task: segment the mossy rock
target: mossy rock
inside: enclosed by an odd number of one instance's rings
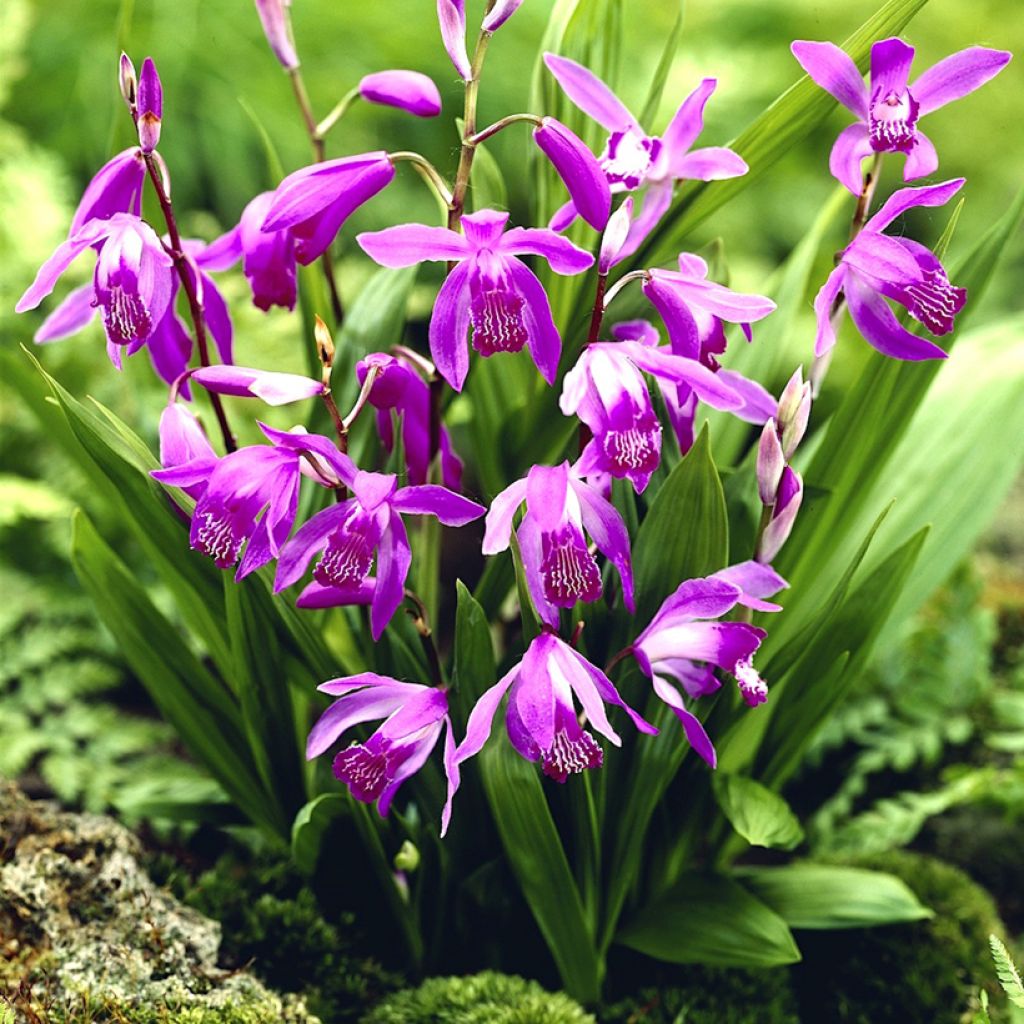
[[[565,994],[548,992],[535,982],[493,972],[485,972],[474,976],[433,978],[414,989],[406,989],[388,998],[363,1018],[362,1024],[596,1024],[595,1019]]]
[[[664,983],[642,987],[637,994],[606,1007],[600,1015],[602,1024],[800,1024],[795,994],[792,989],[788,970],[783,968],[756,970],[694,966],[663,969]]]
[[[924,904],[935,912],[932,920],[858,930],[802,932],[797,937],[804,959],[792,970],[803,1020],[853,1024],[958,1024],[974,1006],[979,988],[985,987],[994,1006],[1003,1006],[1003,996],[995,980],[988,942],[989,933],[1005,934],[992,897],[957,868],[928,856],[902,851],[856,858],[854,865],[887,872],[901,878]]]

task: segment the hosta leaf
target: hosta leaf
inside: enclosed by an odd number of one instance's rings
[[[713,788],[720,808],[739,835],[752,845],[790,850],[803,840],[803,829],[785,800],[753,779],[719,772],[713,775]]]
[[[715,966],[746,967],[771,967],[799,962],[800,954],[789,928],[781,916],[735,881],[720,875],[688,874],[633,917],[616,935],[616,942],[657,959],[673,963],[696,963]]]
[[[807,863],[799,863],[783,867],[751,868],[736,872],[743,883],[785,920],[790,927],[804,929],[836,929],[874,926],[920,920],[933,916],[901,879],[882,872],[858,868]]]

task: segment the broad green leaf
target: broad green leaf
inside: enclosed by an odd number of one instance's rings
[[[505,853],[556,964],[564,987],[571,996],[583,1002],[594,1002],[599,996],[600,970],[593,936],[587,927],[582,901],[553,820],[535,767],[518,756],[507,742],[491,742],[480,755],[481,770],[486,793]]]
[[[461,581],[456,580],[457,598],[454,659],[454,677],[458,704],[465,714],[480,695],[497,680],[496,665],[489,624],[484,610]]]
[[[777,99],[728,146],[745,159],[750,169],[748,174],[723,181],[696,184],[686,188],[656,230],[624,269],[657,265],[676,258],[683,241],[696,226],[762,175],[832,112],[837,101],[805,75]],[[889,0],[841,45],[863,72],[867,68],[872,44],[878,40],[899,34],[915,14],[926,4],[928,0]]]
[[[678,13],[657,66],[654,72],[648,94],[640,115],[639,122],[649,131],[657,131],[660,127],[653,124],[659,108],[666,83],[677,53],[682,35],[685,7],[685,0],[680,0]]]
[[[837,929],[875,926],[928,919],[933,916],[901,879],[883,872],[858,868],[809,863],[799,863],[782,867],[749,868],[737,872],[737,877],[794,929]]]
[[[118,643],[119,649],[148,692],[163,716],[169,721],[190,751],[212,774],[250,820],[278,835],[287,835],[288,823],[277,818],[255,765],[250,760],[239,717],[220,681],[212,676],[181,641],[180,635],[154,606],[133,575],[96,532],[84,513],[77,511],[72,520],[72,564],[81,583],[97,605],[99,615]]]
[[[703,576],[723,568],[728,560],[728,529],[724,494],[710,449],[709,433],[706,426],[690,450],[671,473],[658,492],[644,518],[633,549],[637,596],[637,624],[642,627],[661,603],[683,580]]]
[[[296,815],[291,829],[291,848],[292,858],[298,869],[308,875],[312,875],[316,868],[320,853],[323,834],[334,820],[348,812],[350,800],[344,793],[325,793],[305,804]]]
[[[787,923],[773,910],[742,886],[728,877],[693,873],[683,876],[669,891],[660,895],[632,918],[616,937],[616,942],[657,959],[673,963],[696,963],[714,966],[743,967],[771,967],[799,962],[800,954]]]
[[[804,834],[801,825],[784,799],[754,780],[746,777],[719,772],[713,775],[713,788],[720,808],[739,835],[752,845],[789,850],[795,847],[802,841]]]

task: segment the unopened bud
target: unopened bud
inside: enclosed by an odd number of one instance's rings
[[[778,413],[778,428],[785,458],[789,460],[799,445],[807,429],[812,399],[810,383],[802,381],[802,372],[799,367],[787,384],[779,400]]]
[[[140,145],[144,153],[150,153],[156,149],[160,138],[162,114],[162,87],[158,73],[151,58],[147,57],[144,62],[138,84],[137,101],[137,123]]]
[[[325,370],[329,372],[332,367],[335,354],[335,346],[329,329],[321,317],[317,315],[315,317],[314,334],[319,359]]]
[[[421,857],[418,849],[410,840],[405,840],[399,850],[394,859],[394,866],[396,871],[403,872],[412,873],[416,871],[420,863]]]
[[[785,459],[782,446],[780,442],[775,421],[771,419],[765,423],[758,446],[756,468],[759,496],[763,505],[770,508],[775,504],[781,479],[785,468]]]
[[[607,275],[614,264],[618,255],[626,241],[629,232],[633,206],[633,199],[629,196],[610,217],[603,233],[599,254],[598,265],[598,272],[602,275]]]
[[[764,563],[770,563],[785,544],[792,530],[803,499],[803,482],[799,474],[787,465],[780,482],[772,517],[762,534],[755,560]]]
[[[126,53],[122,52],[119,65],[119,85],[121,94],[130,110],[134,110],[136,103],[138,82],[134,65]]]

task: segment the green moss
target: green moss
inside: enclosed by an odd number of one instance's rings
[[[666,971],[664,984],[644,987],[635,995],[605,1008],[601,1014],[602,1024],[800,1024],[789,974],[786,969],[754,970],[693,966]]]
[[[52,1007],[38,1016],[42,1024],[286,1024],[292,1017],[286,1009],[282,1017],[282,1007],[275,1001],[263,1005],[239,1006],[228,1006],[217,1008],[194,1007],[167,1004],[155,1007],[132,1007],[108,1001],[95,1002],[87,997],[82,997],[65,1007]]]
[[[979,987],[986,987],[993,1005],[1003,1005],[1002,994],[994,982],[987,935],[1005,933],[991,897],[959,869],[932,858],[903,851],[858,858],[856,865],[889,872],[903,879],[936,916],[927,921],[869,929],[807,933],[797,936],[805,960],[793,970],[803,1019],[852,1024],[959,1024]]]
[[[404,990],[390,997],[364,1017],[362,1024],[594,1024],[594,1018],[566,995],[549,993],[534,982],[492,972],[485,972],[474,976],[430,979],[417,988]]]

